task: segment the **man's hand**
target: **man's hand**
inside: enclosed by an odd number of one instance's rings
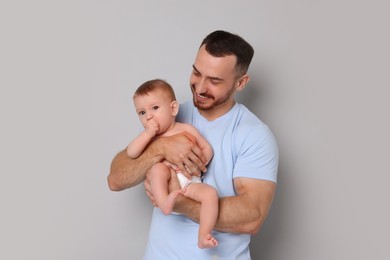
[[[146,173],[146,178],[143,184],[144,184],[145,192],[149,198],[154,207],[158,207],[158,206],[152,192],[150,182],[150,176],[151,174],[149,170],[147,174]]]
[[[183,132],[172,136],[164,137],[159,139],[162,145],[163,157],[168,161],[176,165],[179,169],[187,178],[191,179],[191,175],[200,176],[201,172],[206,171],[206,158],[201,150],[197,144],[195,138],[190,134],[186,132]]]

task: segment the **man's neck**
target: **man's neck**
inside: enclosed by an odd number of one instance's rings
[[[233,108],[236,103],[235,100],[231,100],[233,101],[228,104],[222,104],[212,109],[208,110],[202,110],[198,108],[198,112],[205,118],[209,121],[213,121],[221,117],[227,113]]]

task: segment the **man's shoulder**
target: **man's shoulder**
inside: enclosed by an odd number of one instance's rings
[[[239,113],[238,117],[236,121],[237,122],[235,128],[239,136],[247,138],[247,137],[264,139],[265,138],[272,138],[273,136],[272,132],[268,125],[262,121],[259,117],[248,109],[244,105],[240,104],[239,109]]]
[[[264,122],[255,114],[242,104],[238,104],[238,115],[239,119],[237,122],[239,126],[246,127],[254,127],[252,126],[264,127],[266,126]]]

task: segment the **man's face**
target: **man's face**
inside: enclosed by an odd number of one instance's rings
[[[208,119],[213,120],[229,111],[234,104],[234,96],[238,82],[235,69],[236,61],[236,57],[233,55],[222,57],[215,57],[211,55],[206,51],[203,45],[199,50],[195,61],[190,79],[190,84],[193,95],[193,101],[195,106],[199,109],[200,113]]]

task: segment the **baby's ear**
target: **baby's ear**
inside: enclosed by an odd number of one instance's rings
[[[172,116],[176,116],[178,113],[179,109],[179,105],[177,101],[172,101],[171,105],[172,115]]]

